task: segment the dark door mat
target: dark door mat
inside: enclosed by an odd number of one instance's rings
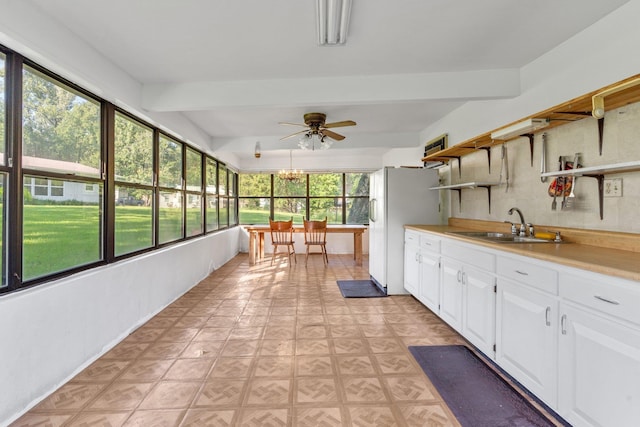
[[[382,297],[386,297],[386,295],[372,280],[338,280],[337,284],[344,298],[361,298]]]
[[[484,427],[513,426],[555,426],[544,415],[468,348],[462,345],[446,345],[444,346],[410,346],[409,350],[438,391],[462,426]]]

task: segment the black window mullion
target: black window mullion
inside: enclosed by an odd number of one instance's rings
[[[182,197],[182,239],[185,239],[187,236],[186,228],[187,216],[187,194],[186,190],[187,176],[186,163],[187,151],[187,147],[182,143],[182,175],[181,173],[182,179],[181,189]]]
[[[102,150],[103,154],[102,171],[102,178],[104,182],[103,206],[105,214],[101,216],[103,222],[103,257],[106,262],[112,262],[115,258],[115,155],[115,110],[114,105],[104,102],[102,104]]]
[[[347,174],[343,172],[342,177],[342,223],[345,224],[347,223]]]
[[[309,193],[310,187],[310,183],[309,174],[305,174],[306,184],[306,199],[305,216],[307,220],[310,220],[310,197]]]
[[[8,240],[9,254],[7,261],[7,284],[8,290],[15,290],[22,286],[22,253],[23,216],[22,201],[23,196],[22,179],[22,72],[23,59],[20,55],[13,53],[6,56],[6,78],[5,92],[6,106],[6,144],[8,152],[7,163],[11,168],[9,176],[8,215],[9,231],[8,235],[3,233]]]
[[[153,134],[153,188],[154,192],[153,201],[153,210],[152,208],[153,216],[153,242],[152,247],[158,248],[159,244],[159,201],[160,197],[159,182],[159,146],[160,134],[158,129],[154,129]]]
[[[271,174],[270,177],[270,218],[274,220],[275,211],[274,207],[275,203],[274,192],[274,174]]]

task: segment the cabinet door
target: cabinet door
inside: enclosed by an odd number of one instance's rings
[[[419,299],[419,284],[420,276],[419,247],[415,244],[407,242],[404,247],[404,288],[412,295]]]
[[[432,311],[437,314],[439,313],[440,293],[440,258],[438,254],[423,251],[420,255],[420,270],[419,293],[419,300]]]
[[[557,362],[558,302],[556,297],[499,277],[497,287],[496,361],[499,365],[541,399],[552,407],[556,407]]]
[[[559,414],[575,426],[638,426],[640,418],[640,331],[586,310],[563,303],[561,309],[561,322],[559,372]]]
[[[442,276],[442,281],[440,303],[440,314],[441,318],[456,330],[461,332],[462,322],[462,265],[460,262],[446,258],[442,258],[441,262]]]
[[[489,357],[494,358],[495,328],[495,277],[488,273],[468,266],[464,266],[462,279],[463,287],[463,305],[462,328],[462,335]]]

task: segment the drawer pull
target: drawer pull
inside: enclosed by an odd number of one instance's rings
[[[566,314],[561,317],[561,331],[562,335],[566,335],[567,333],[566,325],[566,321],[567,317]]]
[[[545,322],[546,326],[551,326],[550,317],[551,307],[548,306],[545,311]]]
[[[430,246],[431,246],[431,243],[429,242],[424,242],[425,245]]]
[[[594,298],[607,303],[615,305],[619,305],[620,303],[617,301],[609,299],[606,298],[598,295],[594,295]]]
[[[515,270],[515,272],[521,275],[528,276],[528,273],[518,270]]]

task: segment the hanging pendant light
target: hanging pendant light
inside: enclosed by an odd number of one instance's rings
[[[290,150],[290,168],[287,170],[283,169],[279,171],[278,176],[280,179],[285,180],[290,182],[294,182],[300,180],[304,172],[301,170],[293,169],[292,164],[292,150]]]

